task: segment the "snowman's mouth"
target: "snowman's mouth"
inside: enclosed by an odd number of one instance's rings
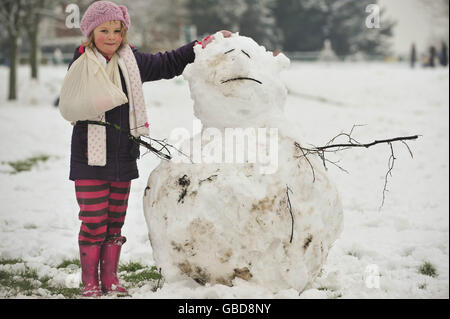
[[[256,82],[260,84],[262,84],[262,82],[258,80],[252,78],[246,77],[236,77],[238,78],[234,78],[222,81],[221,83],[224,84],[229,82],[236,81],[247,80]]]

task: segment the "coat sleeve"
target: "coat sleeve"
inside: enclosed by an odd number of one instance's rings
[[[68,68],[69,70],[71,66],[84,52],[84,48],[85,47],[81,46],[75,49],[74,55],[72,60],[69,64]]]
[[[169,79],[182,74],[187,64],[191,63],[195,60],[195,56],[193,48],[196,42],[195,41],[169,52],[153,54],[147,53],[142,53],[133,48],[133,49],[140,72],[142,82],[154,81],[162,79]]]

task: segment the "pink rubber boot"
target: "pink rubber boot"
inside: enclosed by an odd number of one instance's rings
[[[101,284],[103,292],[107,293],[112,292],[125,293],[129,293],[126,289],[120,286],[119,285],[119,281],[117,277],[117,271],[121,248],[126,241],[126,237],[121,237],[113,238],[104,242],[102,246],[101,252],[100,263],[100,270]]]
[[[101,296],[102,292],[99,285],[98,270],[99,260],[100,256],[101,246],[97,245],[79,245],[80,253],[80,260],[82,272],[83,294],[84,297],[94,297]]]

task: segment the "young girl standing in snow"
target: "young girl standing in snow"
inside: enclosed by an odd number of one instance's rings
[[[76,107],[72,112],[76,114],[76,122],[73,129],[71,148],[70,179],[74,181],[77,201],[80,207],[79,217],[82,223],[78,238],[82,272],[83,296],[97,296],[110,292],[128,292],[118,284],[117,271],[121,247],[127,240],[121,233],[127,209],[131,180],[138,178],[138,171],[136,161],[139,156],[139,146],[132,142],[127,135],[113,128],[87,123],[85,114]],[[142,90],[142,82],[172,78],[181,75],[186,65],[193,62],[195,57],[193,49],[194,45],[201,44],[204,48],[213,38],[209,37],[200,42],[195,41],[170,52],[155,54],[141,53],[127,43],[127,32],[130,25],[130,19],[125,6],[120,6],[108,1],[99,1],[93,3],[86,11],[81,22],[81,29],[88,40],[75,50],[75,55],[68,68],[83,54],[92,58],[104,68],[109,79],[105,85],[113,85],[123,91],[127,98],[127,103],[115,107],[93,119],[119,125],[122,129],[136,136],[149,136],[149,129]],[[64,100],[64,92],[71,91],[63,87],[60,101]],[[100,91],[95,98],[106,99]],[[221,31],[226,38],[232,34],[227,31]],[[100,279],[98,273],[100,267]]]

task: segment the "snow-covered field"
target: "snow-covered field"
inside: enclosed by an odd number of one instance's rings
[[[221,285],[201,286],[191,280],[164,285],[154,293],[150,284],[128,289],[132,298],[449,298],[449,69],[412,69],[400,64],[317,64],[293,63],[283,77],[291,93],[286,104],[286,115],[298,123],[308,144],[323,145],[340,132],[349,132],[355,124],[364,126],[355,128],[353,137],[362,142],[408,135],[421,135],[420,139],[408,143],[415,158],[401,142],[393,144],[396,161],[388,185],[384,207],[380,208],[391,149],[385,144],[368,149],[353,149],[339,153],[334,157],[349,174],[330,166],[329,174],[339,188],[344,208],[344,232],[330,252],[326,265],[312,288],[300,294],[294,290],[285,290],[276,294],[236,278],[234,288]],[[80,226],[73,182],[68,180],[70,151],[71,125],[65,122],[52,104],[58,93],[67,67],[48,67],[40,68],[40,84],[31,83],[27,66],[19,69],[19,102],[6,103],[8,69],[0,66],[0,178],[0,271],[19,272],[27,268],[35,269],[39,277],[49,276],[52,284],[73,288],[79,285],[79,272],[56,268],[62,261],[78,259],[77,234]],[[146,83],[144,87],[152,128],[152,137],[167,138],[173,128],[184,127],[192,132],[193,110],[187,83],[181,77],[173,80]],[[121,262],[136,262],[149,266],[154,265],[144,217],[142,199],[149,174],[160,161],[148,154],[139,161],[140,178],[133,182],[126,222],[122,233],[129,239],[123,248]],[[49,159],[27,172],[12,174],[9,163],[40,155],[49,155]],[[37,289],[30,298],[62,298],[43,289]],[[11,296],[7,289],[0,286],[0,297],[30,297],[19,294]],[[419,268],[427,263],[436,269],[423,275]],[[12,259],[21,260],[16,263],[1,263]]]

